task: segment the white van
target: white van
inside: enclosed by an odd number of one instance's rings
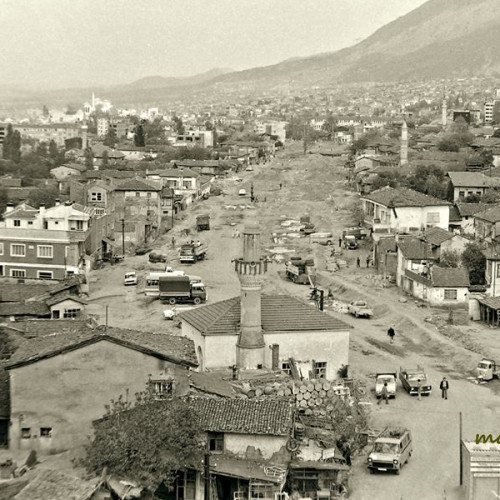
[[[332,245],[334,241],[334,239],[332,233],[326,232],[314,232],[316,233],[312,233],[309,235],[310,241],[310,243],[318,243],[324,245]]]

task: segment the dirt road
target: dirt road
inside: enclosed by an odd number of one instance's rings
[[[381,429],[388,425],[407,426],[414,435],[414,453],[401,475],[369,474],[366,468],[367,449],[354,458],[351,498],[367,500],[436,499],[457,500],[463,498],[459,483],[459,412],[463,417],[463,437],[470,439],[477,433],[498,434],[500,430],[500,381],[479,386],[467,379],[483,353],[500,360],[498,332],[478,324],[456,327],[436,327],[434,323],[442,325],[447,312],[418,306],[411,298],[405,303],[400,302],[401,293],[396,287],[385,288],[364,263],[371,246],[368,240],[357,250],[343,252],[349,267],[333,273],[327,270],[331,248],[309,244],[307,238],[282,237],[284,220],[295,220],[308,213],[319,231],[330,231],[337,241],[343,226],[351,224],[349,204],[358,197],[348,188],[341,160],[311,155],[303,157],[296,148],[283,152],[269,164],[255,167],[253,172],[238,174],[242,181],[228,179],[223,182],[224,195],[200,202],[188,212],[185,220],[177,221],[173,233],[178,245],[182,240],[180,233],[183,228],[193,228],[196,214],[210,212],[213,229],[196,235],[209,243],[208,259],[191,266],[180,266],[171,245],[172,232],[155,245],[170,256],[171,266],[201,276],[207,286],[210,303],[238,295],[239,284],[230,259],[242,255],[241,239],[234,236],[249,219],[261,222],[264,249],[281,246],[297,255],[314,257],[318,268],[337,300],[347,301],[364,297],[375,311],[373,320],[358,319],[326,309],[328,314],[332,314],[351,324],[350,375],[365,381],[368,390],[367,401],[376,402],[372,392],[374,373],[385,368],[399,371],[400,366],[424,365],[434,389],[432,395],[420,401],[406,394],[399,384],[397,398],[389,404],[371,407],[373,428]],[[106,304],[110,325],[147,330],[181,332],[162,318],[163,305],[142,295],[144,277],[150,266],[144,257],[126,257],[124,263],[92,273],[90,310],[104,323]],[[274,263],[269,266],[264,291],[290,294],[307,300],[309,288],[283,280],[283,264]],[[143,282],[136,287],[123,287],[123,274],[128,270],[137,270]],[[443,375],[450,380],[450,395],[447,401],[441,399],[438,387]],[[238,190],[243,187],[249,194],[252,183],[259,202],[252,204],[248,197],[238,197]],[[389,345],[386,330],[392,324],[397,332],[394,345]],[[361,268],[355,267],[358,255],[361,259]]]

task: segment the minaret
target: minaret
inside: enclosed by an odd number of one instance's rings
[[[88,127],[86,123],[85,121],[81,128],[82,136],[82,149],[83,151],[87,148],[88,144],[88,139],[87,135]]]
[[[262,330],[261,309],[261,290],[263,282],[263,276],[267,269],[267,263],[260,257],[260,231],[256,223],[246,226],[243,232],[243,258],[235,261],[235,269],[238,274],[241,286],[241,307],[240,332],[237,347],[237,364],[240,369],[255,369],[264,367],[265,344]]]
[[[443,99],[442,106],[442,124],[443,128],[446,127],[447,123],[447,104],[446,99]]]
[[[402,166],[408,164],[408,130],[407,125],[405,120],[403,123],[401,135],[401,140],[400,161],[400,165]]]

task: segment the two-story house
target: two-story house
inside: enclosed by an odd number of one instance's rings
[[[495,205],[480,212],[479,212],[474,215],[474,222],[475,230],[474,234],[476,239],[483,240],[490,242],[500,235],[500,206]]]
[[[446,173],[450,180],[449,191],[451,201],[462,201],[467,197],[473,195],[482,196],[489,190],[495,188],[500,188],[500,183],[498,179],[489,177],[479,172],[459,172],[453,171]]]
[[[470,241],[462,236],[438,227],[427,228],[425,232],[425,240],[430,244],[433,258],[439,260],[443,252],[455,252],[460,254],[465,250],[466,246]]]
[[[42,206],[38,209],[23,204],[15,208],[9,205],[4,216],[5,220],[5,225],[0,234],[0,275],[20,279],[30,278],[39,279],[53,279],[60,280],[71,274],[78,274],[83,265],[84,244],[89,226],[89,222],[93,214],[90,208],[68,203],[64,205],[60,204],[48,209]]]
[[[201,196],[200,191],[200,174],[193,170],[184,168],[175,168],[173,169],[164,169],[147,172],[146,177],[149,181],[161,182],[162,186],[167,187],[173,190],[176,196],[182,196],[183,202],[187,205],[189,205]]]
[[[449,202],[410,189],[385,187],[361,196],[366,224],[371,227],[374,233],[407,233],[418,232],[429,227],[440,227],[447,230],[449,226]]]

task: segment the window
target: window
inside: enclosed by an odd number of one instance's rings
[[[173,389],[173,380],[151,380],[150,382],[153,393],[156,397],[160,399],[165,398],[172,395]]]
[[[140,197],[140,192],[136,192],[135,195],[136,197]]]
[[[28,225],[33,225],[33,221],[28,221]]]
[[[76,223],[76,228],[78,231],[82,231],[83,229],[83,221],[79,220],[77,220]]]
[[[447,300],[457,300],[457,290],[455,289],[445,289],[444,292],[444,299]]]
[[[281,365],[281,371],[286,374],[291,376],[292,374],[292,372],[291,367],[289,362],[282,362]]]
[[[326,378],[326,369],[327,363],[325,362],[313,362],[313,369],[314,377],[317,378]]]
[[[430,212],[428,213],[427,214],[427,223],[439,223],[440,221],[440,213],[438,212]]]
[[[183,184],[183,188],[188,189],[192,188],[191,187],[191,181],[183,181],[182,186]]]
[[[151,192],[147,192],[147,198],[151,198],[152,194]]]
[[[3,255],[4,251],[4,246],[3,242],[0,242],[0,255]]]
[[[465,198],[465,191],[459,191],[459,198]]]
[[[91,202],[92,201],[102,201],[102,193],[98,192],[92,192],[90,195]]]
[[[25,245],[23,244],[11,244],[11,256],[15,256],[24,257],[25,255]]]
[[[37,256],[40,258],[53,258],[53,246],[51,245],[37,245]]]
[[[11,269],[10,273],[11,275],[11,277],[18,278],[25,278],[26,276],[26,271],[23,269]]]
[[[52,437],[52,428],[50,427],[41,427],[40,430],[40,437],[44,438],[48,438]]]
[[[14,219],[14,227],[20,227],[21,225],[21,221],[16,219],[15,221]]]
[[[74,318],[78,316],[80,314],[81,310],[79,309],[68,309],[64,311],[64,313],[63,317],[67,319]]]
[[[224,434],[222,433],[208,433],[208,437],[209,451],[219,452],[223,452],[224,450]]]
[[[38,278],[41,279],[52,279],[53,277],[53,272],[51,271],[38,271]]]
[[[24,439],[29,439],[31,436],[31,429],[29,428],[21,428],[21,438]]]

